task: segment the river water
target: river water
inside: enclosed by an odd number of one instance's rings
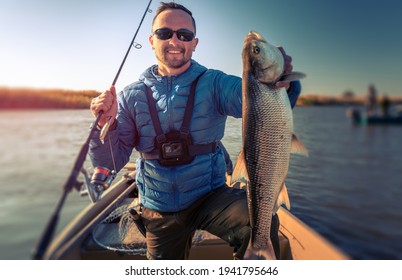
[[[291,212],[324,236],[354,259],[402,259],[402,126],[379,126],[375,127],[353,126],[345,115],[346,107],[296,107],[294,110],[295,130],[309,151],[309,158],[292,154],[290,168],[286,181],[291,203]],[[62,189],[72,168],[81,146],[85,141],[93,118],[88,110],[69,110],[51,111],[0,111],[0,168],[0,259],[7,260],[30,259],[33,246],[40,236],[62,193]],[[241,147],[241,120],[228,118],[224,142],[234,162]],[[89,203],[89,199],[74,191],[69,194],[63,208],[59,224],[59,229]],[[88,159],[83,166],[90,167]]]

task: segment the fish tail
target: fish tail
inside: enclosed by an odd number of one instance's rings
[[[275,252],[271,241],[269,241],[267,245],[261,248],[254,248],[251,241],[250,241],[245,253],[244,258],[246,260],[276,260]]]

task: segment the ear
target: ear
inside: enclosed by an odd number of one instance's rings
[[[193,41],[193,53],[196,49],[197,44],[198,46],[198,40],[199,42],[198,38],[195,38]]]
[[[153,51],[155,49],[153,43],[153,37],[151,34],[149,37],[149,42],[152,48]]]

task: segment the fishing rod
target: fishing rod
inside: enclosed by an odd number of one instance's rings
[[[89,148],[89,144],[94,134],[97,129],[97,125],[100,119],[103,114],[103,111],[100,111],[94,122],[91,127],[89,134],[78,155],[70,175],[67,180],[63,188],[63,192],[54,212],[47,224],[43,233],[40,238],[38,243],[34,248],[32,254],[32,258],[36,260],[42,259],[51,241],[59,219],[59,217],[62,207],[69,192],[75,187],[77,188],[77,178],[80,171],[83,171],[83,164],[85,161]],[[112,83],[114,87],[118,79],[121,71],[130,51],[132,47],[135,43],[135,39],[146,15],[148,12],[152,12],[149,8],[151,4],[152,0],[150,0],[148,4],[128,49],[118,70]],[[93,198],[90,191],[89,193],[91,200],[94,202],[98,197]],[[139,44],[135,45],[136,48],[141,47]],[[108,122],[110,126],[110,118]],[[107,133],[107,130],[102,132]]]

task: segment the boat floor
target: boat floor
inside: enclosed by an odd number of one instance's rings
[[[130,223],[124,216],[119,219],[109,222],[105,222],[98,224],[90,236],[85,241],[79,253],[81,259],[130,259],[145,260],[146,244],[145,239],[141,234],[134,223]],[[193,235],[193,244],[190,253],[189,259],[198,260],[220,260],[224,259],[228,260],[233,259],[233,248],[220,238],[205,231],[199,230]],[[284,236],[280,234],[281,259],[290,259],[292,255],[290,251],[289,242]],[[130,203],[131,199],[127,199],[126,204]]]
[[[134,259],[141,260],[145,259],[146,245],[145,239],[139,231],[128,209],[133,208],[138,211],[138,201],[134,179],[136,173],[132,172],[123,178],[105,193],[103,198],[95,204],[91,204],[72,220],[54,240],[50,245],[45,255],[45,259],[89,259],[93,260],[102,259],[110,260],[117,259]],[[281,206],[277,212],[280,222],[279,234],[280,246],[280,259],[286,260],[297,259],[309,260],[318,259],[349,259],[349,257],[339,250],[324,238]],[[198,260],[213,260],[222,259],[229,260],[233,259],[233,247],[218,237],[204,231],[196,231],[193,237],[193,243],[190,252],[189,259]]]

